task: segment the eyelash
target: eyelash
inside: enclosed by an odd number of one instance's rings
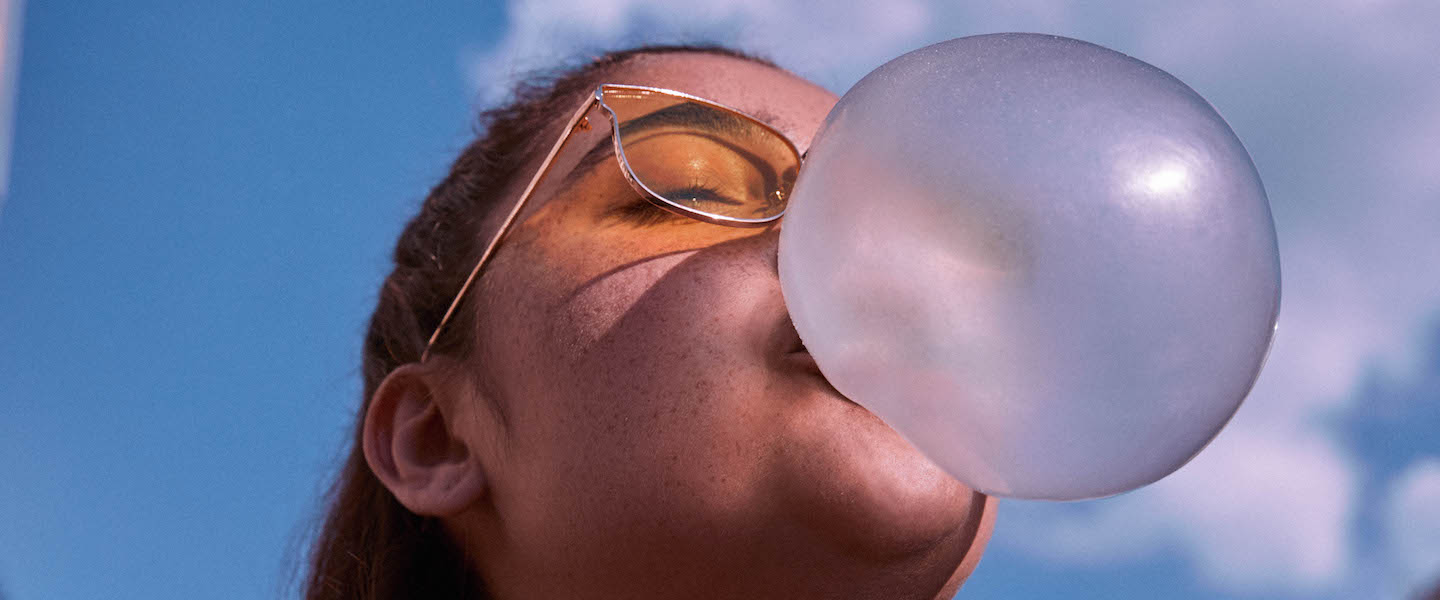
[[[667,193],[674,198],[685,198],[702,199],[723,204],[741,204],[722,194],[719,190],[703,184],[696,184],[685,188],[676,190],[672,190]]]
[[[656,205],[648,199],[637,195],[631,202],[619,207],[616,212],[623,221],[638,226],[647,226],[654,225],[677,219],[690,220],[685,217],[670,212]]]
[[[684,216],[679,215],[664,209],[648,199],[637,195],[632,202],[620,207],[618,212],[624,221],[639,226],[649,226],[671,221],[699,222]],[[724,198],[718,190],[702,185],[694,185],[684,189],[668,192],[667,195],[695,198]]]

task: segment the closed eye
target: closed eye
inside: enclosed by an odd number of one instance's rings
[[[656,225],[664,223],[699,223],[699,221],[665,210],[649,200],[638,195],[630,202],[616,205],[606,212],[608,216],[629,224],[641,227]]]
[[[712,188],[700,185],[697,185],[675,190],[668,190],[664,193],[665,197],[673,201],[698,207],[702,204],[707,203],[721,204],[735,206],[743,206],[744,202],[730,198]]]

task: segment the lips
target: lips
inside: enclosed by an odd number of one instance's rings
[[[839,393],[825,377],[814,358],[799,336],[790,317],[787,313],[777,326],[772,347],[779,348],[778,357],[783,368],[789,370],[795,370],[814,376],[832,393],[837,397],[851,404],[855,404],[852,400]]]
[[[788,313],[782,312],[776,316],[771,329],[771,333],[766,343],[767,354],[775,359],[788,364],[800,356],[813,363],[808,350],[800,338]]]
[[[808,350],[799,336],[789,315],[784,313],[775,325],[771,339],[770,346],[773,352],[782,357],[794,354],[809,354]]]

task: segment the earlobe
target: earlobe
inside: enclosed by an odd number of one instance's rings
[[[419,364],[409,364],[390,373],[374,394],[365,415],[362,439],[364,453],[372,471],[403,505],[416,514],[431,516],[453,516],[478,501],[486,491],[487,479],[479,457],[456,429],[449,407],[432,371]]]

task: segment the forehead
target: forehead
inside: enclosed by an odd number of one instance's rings
[[[811,138],[837,99],[833,93],[783,70],[738,58],[722,55],[699,53],[641,55],[613,69],[605,77],[605,82],[666,88],[687,93],[732,107],[757,117],[778,129],[794,142],[803,153],[807,149]]]

